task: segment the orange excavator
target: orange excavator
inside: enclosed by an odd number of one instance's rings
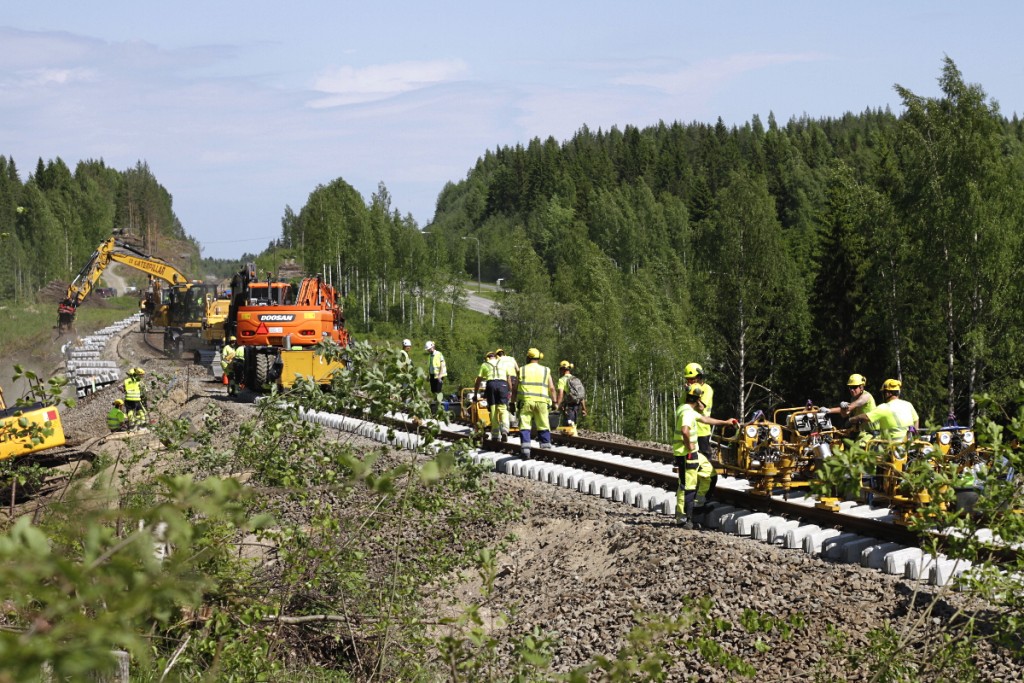
[[[257,278],[255,265],[250,263],[233,277],[231,286],[232,296],[225,332],[226,337],[235,336],[239,345],[244,347],[243,384],[257,391],[275,383],[280,388],[287,388],[293,385],[298,377],[310,378],[320,383],[329,383],[331,375],[344,365],[336,362],[327,363],[311,347],[327,339],[343,347],[348,345],[349,337],[339,296],[334,287],[318,276],[310,276],[303,279],[296,290],[289,282],[276,281],[269,277],[262,281]]]

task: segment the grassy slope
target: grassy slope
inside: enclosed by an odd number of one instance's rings
[[[55,327],[57,315],[55,303],[22,305],[17,308],[9,306],[0,308],[0,383],[9,399],[17,398],[24,389],[21,383],[15,384],[12,379],[14,365],[18,364],[43,376],[51,376],[62,361],[61,346],[75,338],[68,334],[58,337]],[[130,316],[138,310],[138,301],[133,297],[118,297],[114,299],[103,299],[87,300],[78,310],[75,327],[78,336],[85,336],[112,323]]]

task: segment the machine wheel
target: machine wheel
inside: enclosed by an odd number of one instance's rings
[[[269,382],[270,373],[273,360],[271,356],[264,354],[259,354],[256,358],[256,384],[261,387]]]

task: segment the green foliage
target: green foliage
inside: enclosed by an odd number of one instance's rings
[[[201,569],[228,550],[224,529],[241,529],[253,523],[245,519],[241,489],[236,481],[210,479],[200,484],[185,478],[164,478],[160,505],[137,511],[126,519],[119,513],[68,504],[68,514],[52,516],[43,527],[34,527],[28,517],[22,518],[0,538],[0,578],[5,588],[5,616],[8,626],[0,635],[0,656],[8,680],[29,680],[39,675],[41,665],[48,661],[56,677],[78,678],[91,671],[107,669],[113,665],[111,648],[123,648],[144,663],[151,656],[147,630],[170,624],[182,606],[197,606],[209,579]],[[156,546],[174,548],[162,561],[153,553]]]

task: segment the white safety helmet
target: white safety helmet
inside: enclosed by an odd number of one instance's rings
[[[402,344],[403,348],[411,348],[412,345],[411,340],[407,339],[403,339]]]
[[[432,341],[427,341],[424,347],[424,351],[430,351],[434,349],[435,349],[435,343]]]

